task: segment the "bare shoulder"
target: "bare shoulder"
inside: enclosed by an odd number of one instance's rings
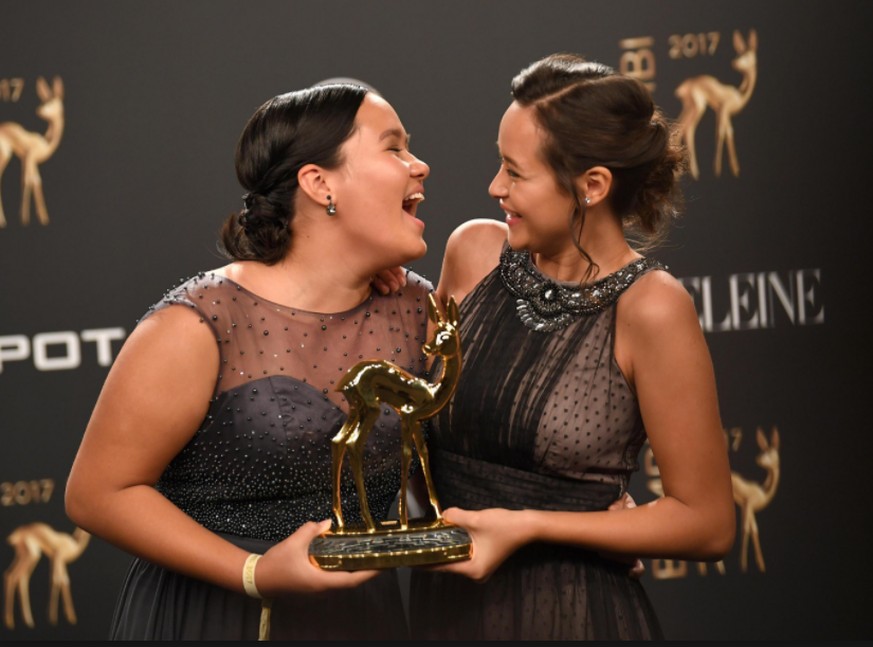
[[[452,294],[459,303],[491,270],[497,266],[507,235],[507,226],[502,222],[491,219],[473,219],[462,224],[453,231],[447,242],[438,289],[439,296],[445,301]]]
[[[182,366],[191,366],[192,360],[199,359],[208,364],[217,359],[215,334],[201,314],[186,304],[171,304],[151,313],[136,326],[122,348],[118,359],[123,362],[127,357],[136,356],[138,362],[154,363],[164,361]]]
[[[507,236],[507,225],[503,222],[492,219],[479,218],[464,222],[453,231],[448,240],[447,247],[452,246],[465,250],[478,249],[484,245],[488,251],[496,249],[498,257]]]
[[[699,325],[692,298],[680,281],[666,271],[652,270],[638,278],[619,300],[617,315],[621,326],[635,329],[642,333],[649,333],[658,335],[665,334],[680,328]]]
[[[652,369],[660,367],[675,370],[681,364],[680,357],[689,358],[696,365],[703,365],[708,356],[708,352],[696,310],[691,296],[680,282],[666,271],[653,270],[638,278],[619,299],[616,312],[614,351],[616,360],[630,384],[639,390],[643,372],[652,374]]]

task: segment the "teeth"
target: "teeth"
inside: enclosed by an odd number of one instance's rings
[[[415,192],[404,198],[403,202],[410,202],[415,201],[424,202],[425,198],[424,194],[420,192]]]

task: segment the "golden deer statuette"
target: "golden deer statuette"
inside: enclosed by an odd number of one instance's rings
[[[425,354],[442,358],[440,377],[433,382],[417,377],[387,361],[365,360],[352,367],[336,388],[344,394],[349,404],[348,420],[332,440],[332,472],[334,528],[313,540],[309,548],[310,559],[324,570],[352,570],[435,564],[470,559],[473,543],[466,530],[443,520],[432,479],[427,449],[421,426],[422,421],[434,416],[452,398],[462,368],[459,328],[459,311],[454,299],[449,300],[446,317],[441,314],[434,296],[430,294],[427,314],[434,325],[430,339],[421,347]],[[385,405],[392,407],[400,416],[401,438],[401,485],[399,499],[399,520],[374,520],[369,508],[363,475],[365,467],[363,455],[368,436]],[[430,504],[436,519],[409,519],[406,497],[413,444],[419,455]],[[343,520],[340,489],[343,461],[347,452],[359,499],[364,527],[348,527]]]
[[[332,440],[333,509],[338,531],[342,531],[344,527],[341,505],[340,486],[343,459],[347,452],[360,503],[361,513],[368,531],[374,532],[377,526],[370,513],[363,476],[363,453],[369,433],[381,412],[382,405],[387,404],[399,413],[401,425],[401,486],[399,502],[400,528],[408,528],[408,512],[406,498],[413,443],[419,456],[431,506],[439,521],[441,514],[430,472],[427,449],[420,422],[435,415],[452,397],[461,369],[461,351],[458,327],[459,313],[454,299],[450,299],[447,308],[447,316],[443,317],[431,293],[428,302],[428,316],[435,326],[432,337],[421,348],[428,355],[442,358],[442,371],[439,379],[432,383],[416,376],[387,361],[381,360],[365,360],[351,367],[335,389],[344,394],[349,404],[348,420]]]

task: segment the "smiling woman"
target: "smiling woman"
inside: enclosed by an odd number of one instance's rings
[[[425,639],[498,640],[652,639],[662,637],[658,620],[642,586],[615,557],[629,555],[701,560],[719,560],[731,546],[735,524],[727,451],[720,423],[712,365],[692,302],[679,282],[627,241],[632,229],[653,240],[676,213],[683,158],[665,121],[641,82],[572,55],[554,55],[534,63],[512,80],[513,99],[499,124],[500,167],[488,190],[505,214],[505,223],[482,219],[464,224],[449,238],[437,292],[442,300],[459,299],[464,367],[451,403],[441,411],[429,437],[431,470],[446,519],[467,529],[473,540],[472,560],[413,573],[410,606],[413,637]],[[664,485],[664,497],[648,505],[615,510],[613,502],[625,493],[645,439],[650,441]]]
[[[408,636],[395,572],[327,572],[311,564],[307,553],[311,540],[329,527],[331,440],[346,420],[347,404],[334,387],[346,370],[361,357],[380,357],[421,376],[425,369],[421,346],[426,334],[425,300],[433,286],[410,272],[404,289],[384,296],[371,289],[371,275],[384,268],[406,263],[425,254],[424,224],[416,215],[430,168],[409,151],[406,131],[389,102],[354,84],[329,84],[276,96],[258,108],[241,134],[236,153],[236,174],[245,191],[244,208],[226,219],[220,240],[230,263],[185,281],[148,310],[120,351],[95,406],[65,490],[67,513],[79,526],[135,555],[111,623],[113,639],[221,640],[258,638],[263,598],[271,599],[273,639],[394,639]],[[367,489],[373,513],[384,518],[400,486],[400,438],[397,416],[387,409],[365,452]],[[343,496],[345,520],[360,519],[356,496]]]

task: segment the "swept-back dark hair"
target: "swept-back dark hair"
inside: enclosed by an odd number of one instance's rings
[[[356,115],[368,90],[364,87],[347,83],[317,85],[310,88],[279,95],[265,102],[250,118],[238,141],[235,157],[236,175],[245,191],[243,209],[227,218],[221,230],[220,250],[230,260],[255,260],[273,265],[284,257],[291,245],[291,222],[295,214],[295,198],[298,187],[298,172],[304,165],[312,163],[328,169],[341,165],[341,146],[354,132]]]
[[[546,134],[542,155],[554,173],[559,186],[575,200],[575,207],[570,224],[575,244],[586,259],[596,267],[579,242],[584,224],[585,210],[574,181],[593,166],[604,166],[613,173],[613,185],[608,198],[613,209],[631,235],[637,237],[640,249],[651,247],[663,238],[669,225],[679,214],[682,202],[679,179],[685,167],[685,154],[674,127],[654,104],[649,90],[635,78],[617,73],[606,65],[588,61],[576,54],[553,54],[535,62],[520,72],[511,82],[512,97],[522,106],[533,106],[538,123]]]

